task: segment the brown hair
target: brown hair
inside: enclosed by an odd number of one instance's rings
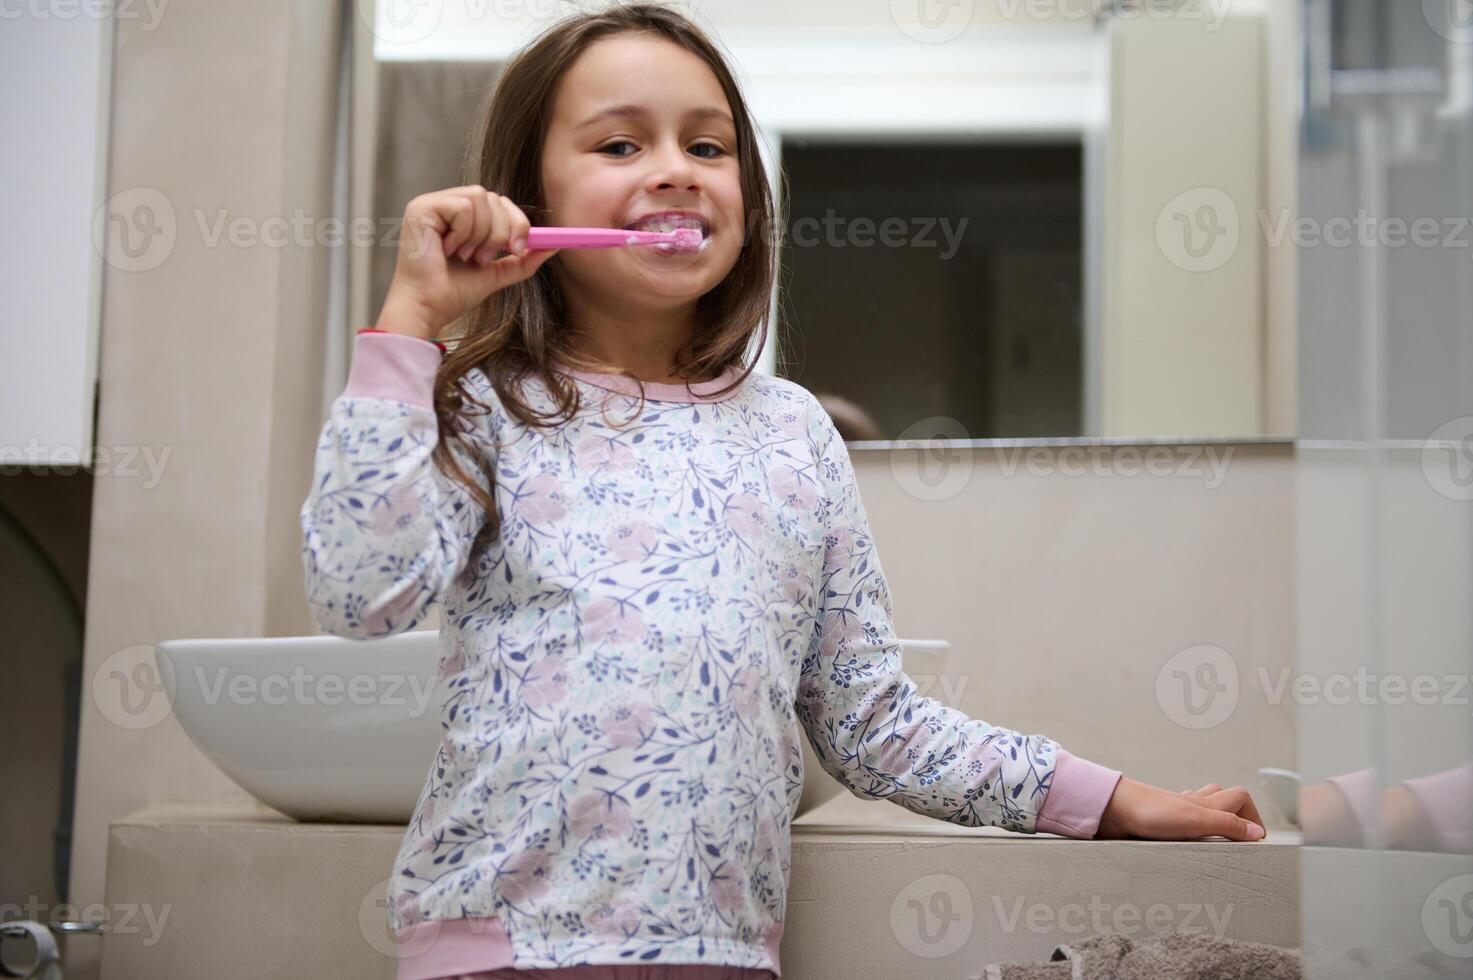
[[[493,87],[468,150],[464,184],[476,183],[517,203],[535,226],[547,212],[540,176],[543,150],[557,85],[580,54],[598,40],[629,33],[647,34],[676,43],[706,61],[725,92],[735,125],[746,223],[739,260],[719,285],[699,298],[691,342],[676,353],[676,371],[689,382],[715,379],[742,359],[760,328],[759,351],[766,340],[777,251],[773,238],[774,204],[747,105],[723,56],[704,32],[677,11],[654,3],[620,4],[597,13],[578,12],[551,25],[512,58]],[[563,328],[566,305],[557,282],[554,255],[528,279],[494,292],[462,318],[452,332],[458,342],[443,359],[433,386],[439,438],[431,456],[445,474],[465,485],[486,512],[486,520],[472,547],[465,574],[472,577],[476,557],[499,532],[494,462],[467,439],[469,403],[490,410],[461,387],[466,373],[480,367],[506,410],[527,426],[560,425],[580,409],[578,388],[549,367],[554,360],[605,371],[616,368],[577,349]],[[554,397],[558,410],[542,414],[527,404],[518,392],[523,379],[535,374]],[[465,449],[487,477],[490,494],[468,477],[450,449]],[[745,380],[754,365],[748,365],[723,394]],[[641,382],[640,412],[645,401]]]

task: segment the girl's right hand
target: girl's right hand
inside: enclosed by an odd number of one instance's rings
[[[527,279],[559,249],[525,250],[529,220],[515,203],[476,184],[431,192],[415,197],[406,205],[394,275],[376,328],[429,340],[496,290]],[[497,251],[513,252],[497,260]]]
[[[1224,789],[1216,784],[1209,784],[1197,790],[1176,793],[1122,776],[1101,817],[1096,835],[1098,839],[1139,838],[1157,840],[1194,840],[1210,836],[1221,836],[1234,841],[1261,840],[1266,834],[1262,819],[1247,791],[1240,786]]]

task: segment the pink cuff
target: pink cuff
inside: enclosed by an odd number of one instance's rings
[[[373,397],[405,402],[433,411],[433,385],[443,354],[435,343],[406,335],[380,332],[362,332],[355,334],[351,364],[346,385],[340,397]]]
[[[1370,838],[1370,831],[1378,826],[1381,791],[1374,766],[1331,777],[1326,781],[1337,788],[1350,809],[1364,840]]]
[[[1091,839],[1097,833],[1101,817],[1121,777],[1121,772],[1079,758],[1059,747],[1050,789],[1037,815],[1036,830],[1078,839]]]
[[[1437,836],[1439,848],[1448,853],[1466,853],[1473,845],[1473,762],[1454,769],[1405,780],[1405,785],[1422,806]]]

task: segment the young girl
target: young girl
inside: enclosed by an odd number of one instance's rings
[[[778,975],[789,865],[789,823],[803,787],[801,738],[809,738],[826,771],[854,793],[958,824],[1072,836],[1258,839],[1262,821],[1242,788],[1161,791],[1073,755],[1048,738],[999,729],[919,694],[902,669],[888,591],[844,443],[815,397],[794,382],[753,372],[744,358],[762,345],[775,273],[772,203],[746,104],[717,48],[689,21],[660,6],[630,5],[557,23],[507,65],[487,110],[473,184],[422,195],[408,203],[395,275],[376,327],[356,335],[349,380],[320,436],[314,484],[301,512],[309,600],[320,628],[347,638],[383,637],[413,628],[440,601],[443,737],[395,863],[388,902],[401,980],[529,975],[762,979]],[[689,254],[651,246],[527,251],[530,218],[540,225],[635,227],[677,220],[702,227],[706,248]],[[434,339],[457,323],[453,348]]]

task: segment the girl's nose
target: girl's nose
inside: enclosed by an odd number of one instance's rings
[[[651,167],[646,179],[647,188],[652,191],[672,188],[698,190],[701,185],[697,171],[682,146],[674,141],[660,143],[652,152],[650,157]]]

